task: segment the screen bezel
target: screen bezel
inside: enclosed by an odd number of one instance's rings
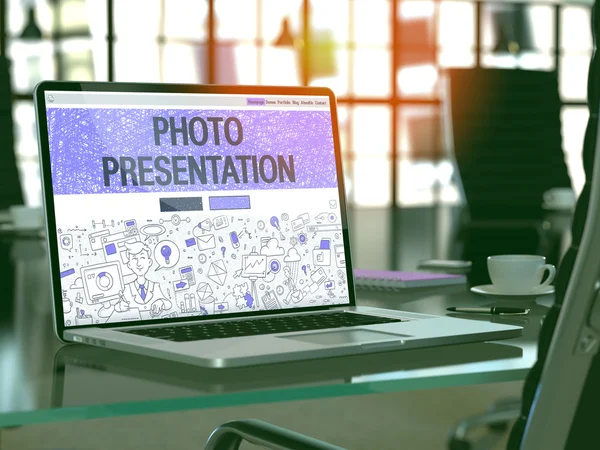
[[[329,98],[339,199],[346,264],[346,274],[349,302],[344,304],[308,307],[288,308],[266,311],[220,314],[219,319],[268,315],[286,313],[315,311],[343,307],[356,306],[350,249],[345,192],[335,94],[329,88],[321,87],[240,86],[194,85],[178,84],[83,82],[44,81],[37,85],[34,91],[42,187],[42,195],[45,214],[47,249],[50,263],[54,324],[57,336],[64,341],[64,331],[90,327],[105,328],[123,328],[142,325],[149,325],[165,323],[181,323],[215,319],[215,315],[177,318],[108,323],[65,327],[58,253],[58,243],[52,182],[45,95],[49,91],[80,92],[194,94],[225,94],[315,96],[325,96]]]

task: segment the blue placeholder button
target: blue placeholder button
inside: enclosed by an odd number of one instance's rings
[[[210,210],[229,210],[246,209],[250,209],[250,196],[245,195],[243,196],[209,196],[209,206]]]

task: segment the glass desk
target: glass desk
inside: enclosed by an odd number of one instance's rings
[[[100,348],[61,344],[53,335],[48,273],[44,244],[35,234],[0,238],[0,254],[5,293],[0,304],[0,427],[56,421],[78,420],[123,415],[287,401],[523,380],[536,358],[536,343],[541,321],[552,301],[552,296],[541,297],[529,302],[530,315],[517,317],[467,316],[475,320],[490,320],[524,326],[522,336],[508,340],[306,361],[237,369],[208,370]],[[471,294],[466,286],[411,289],[393,293],[385,292],[358,291],[358,304],[432,314],[446,314],[449,306],[502,305],[497,299]]]

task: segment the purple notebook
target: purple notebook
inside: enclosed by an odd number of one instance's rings
[[[463,284],[466,283],[466,276],[423,272],[382,271],[381,270],[355,269],[354,272],[355,286],[362,288],[382,288],[389,289],[419,287],[437,286]]]

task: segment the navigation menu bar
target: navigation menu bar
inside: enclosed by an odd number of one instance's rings
[[[110,107],[143,108],[154,107],[193,108],[238,109],[305,109],[328,110],[330,106],[329,98],[325,96],[253,96],[233,94],[191,94],[143,93],[86,92],[47,91],[46,96],[46,108],[80,107],[82,106],[99,108]]]

